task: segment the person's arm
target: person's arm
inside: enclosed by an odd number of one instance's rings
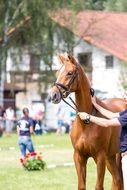
[[[35,134],[34,131],[34,130],[33,126],[30,126],[30,134]]]
[[[19,136],[19,126],[17,124],[17,133]]]
[[[31,135],[35,135],[34,128],[35,124],[33,119],[31,117],[29,120],[29,126],[30,124],[29,130]]]
[[[94,95],[92,98],[92,102],[96,109],[103,115],[109,119],[115,118],[119,116],[119,112],[115,113],[108,110],[104,108],[98,104],[97,105],[96,98]]]
[[[114,127],[112,126],[118,127],[116,126],[121,126],[120,122],[119,122],[118,118],[108,119],[98,117],[91,115],[87,114],[89,113],[83,112],[79,112],[78,114],[81,119],[84,120],[88,119],[89,116],[89,122],[91,122],[103,127],[112,127],[110,126]]]

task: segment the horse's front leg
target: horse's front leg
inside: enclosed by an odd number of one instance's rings
[[[86,190],[86,168],[87,160],[88,158],[84,156],[81,156],[79,152],[75,150],[74,153],[74,159],[77,172],[78,178],[78,190]]]
[[[105,170],[106,166],[105,157],[103,153],[104,152],[100,152],[95,159],[94,159],[97,165],[97,178],[95,190],[104,190],[103,183],[104,185],[104,180]]]

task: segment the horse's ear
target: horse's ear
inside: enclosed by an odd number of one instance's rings
[[[61,54],[58,55],[58,56],[62,64],[64,64],[65,60],[66,60],[64,56]]]
[[[69,52],[68,57],[71,62],[72,63],[76,65],[77,65],[77,63],[75,59],[72,55],[72,53],[71,55]]]

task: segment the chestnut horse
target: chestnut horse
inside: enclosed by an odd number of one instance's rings
[[[70,133],[72,143],[74,148],[74,160],[77,172],[78,178],[78,190],[86,190],[86,166],[88,158],[91,157],[93,158],[97,166],[97,178],[95,190],[104,190],[103,184],[104,182],[104,177],[106,165],[112,176],[112,185],[111,190],[122,190],[122,178],[120,175],[116,161],[116,155],[119,151],[119,142],[120,128],[116,127],[106,128],[98,126],[92,123],[86,124],[80,119],[78,115],[77,115],[73,126],[71,130],[71,135]],[[56,82],[51,91],[51,98],[52,102],[56,104],[60,102],[62,99],[67,97],[71,92],[75,92],[75,98],[76,104],[78,108],[78,111],[82,112],[84,111],[88,113],[93,114],[97,116],[101,116],[92,105],[90,90],[90,85],[88,80],[80,64],[76,62],[76,60],[70,55],[64,56],[66,55],[58,55],[62,63],[63,64],[61,68],[58,72],[58,76]],[[98,103],[104,107],[112,111],[117,112],[126,109],[126,103],[124,99],[108,99],[103,102],[98,99]]]

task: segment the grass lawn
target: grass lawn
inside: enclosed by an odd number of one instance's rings
[[[17,143],[17,135],[13,134],[12,137],[4,137],[0,138],[0,190],[26,190],[24,189],[33,190],[77,190],[77,176],[76,171],[74,166],[66,167],[62,167],[47,169],[43,171],[39,171],[29,172],[23,169],[19,161],[20,156],[20,152]],[[61,164],[67,162],[73,162],[73,149],[71,144],[69,135],[58,136],[55,134],[45,134],[41,136],[37,136],[33,137],[33,141],[37,152],[42,152],[44,159],[48,165],[53,164]],[[94,190],[95,183],[96,177],[96,168],[94,163],[92,159],[89,159],[87,169],[87,190]],[[111,179],[109,173],[106,173],[105,180],[105,190],[109,190]],[[37,145],[50,145],[42,147]]]

